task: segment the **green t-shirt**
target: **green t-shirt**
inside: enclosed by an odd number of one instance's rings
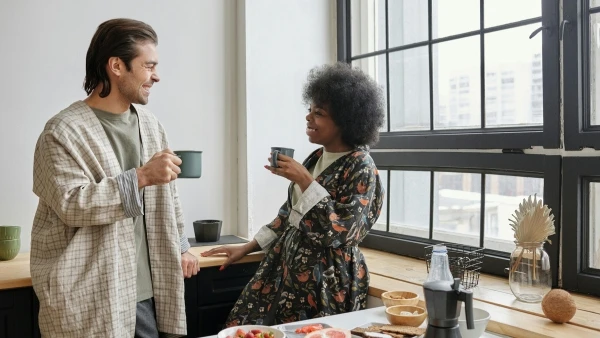
[[[123,172],[141,166],[141,146],[138,117],[136,113],[129,110],[122,114],[114,114],[93,108],[92,109],[98,118],[104,129]],[[153,293],[148,250],[145,224],[143,216],[134,217],[134,225],[137,265],[137,302],[153,297]]]

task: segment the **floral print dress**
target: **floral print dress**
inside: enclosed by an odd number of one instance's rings
[[[329,193],[302,216],[297,225],[290,224],[292,183],[288,191],[288,199],[274,220],[266,226],[277,236],[266,250],[266,254],[254,276],[243,291],[230,314],[226,326],[249,324],[272,325],[365,309],[369,282],[369,275],[365,260],[358,246],[379,217],[384,197],[384,190],[376,167],[366,148],[360,147],[335,161],[314,180]],[[302,164],[307,168],[312,168],[323,154],[322,148],[312,153]]]

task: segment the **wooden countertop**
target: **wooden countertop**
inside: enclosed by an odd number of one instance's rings
[[[30,257],[29,253],[19,253],[15,259],[8,261],[0,261],[0,290],[32,286],[29,263],[30,261]],[[225,262],[226,256],[223,255],[207,257],[201,257],[200,253],[211,249],[218,246],[203,246],[201,247],[194,247],[190,248],[190,252],[197,256],[200,264],[200,268],[219,266]],[[245,257],[235,264],[261,261],[263,257],[263,253],[259,252],[255,252]]]
[[[509,288],[507,279],[488,275],[481,275],[478,287],[474,288],[475,307],[484,309],[491,313],[491,320],[487,327],[490,331],[515,337],[600,337],[600,299],[572,293],[578,309],[573,319],[565,324],[556,324],[545,318],[541,308],[541,304],[529,304],[516,301]],[[405,257],[370,249],[362,248],[363,253],[368,263],[371,276],[371,281],[369,294],[379,298],[382,292],[393,290],[403,290],[415,292],[423,298],[422,284],[427,276],[427,271],[424,261]],[[29,253],[21,253],[14,259],[10,261],[0,261],[0,290],[31,286],[31,280],[29,268]],[[219,266],[226,260],[225,256],[200,257],[200,253],[216,246],[192,247],[189,251],[199,258],[201,268]],[[262,259],[263,253],[257,252],[243,258],[239,263],[256,262]]]
[[[15,288],[32,286],[29,263],[30,261],[30,257],[29,253],[20,253],[13,260],[5,261],[0,261],[0,290]]]
[[[196,256],[197,256],[199,260],[200,268],[209,267],[219,266],[223,264],[226,259],[226,255],[221,255],[206,257],[201,257],[200,254],[205,251],[206,251],[219,246],[204,246],[200,247],[194,247],[190,248],[190,252]],[[236,262],[236,264],[246,263],[251,262],[257,262],[261,261],[264,256],[263,252],[255,252],[242,258],[240,261]],[[243,245],[241,244],[229,244],[232,245]]]

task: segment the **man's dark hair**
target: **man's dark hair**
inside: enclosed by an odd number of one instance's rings
[[[305,104],[313,103],[319,105],[329,105],[329,112],[335,124],[340,128],[343,142],[352,147],[375,144],[379,137],[379,130],[384,122],[384,102],[382,90],[374,80],[357,68],[353,68],[347,63],[337,62],[339,63],[313,68],[308,75],[308,81],[304,87],[303,98]]]
[[[88,95],[100,84],[102,84],[102,90],[99,95],[103,98],[109,95],[111,91],[111,87],[108,75],[106,71],[106,65],[110,57],[118,57],[125,63],[127,71],[131,71],[131,61],[138,56],[138,44],[146,42],[150,42],[157,45],[158,41],[157,35],[151,26],[143,22],[131,19],[120,18],[106,21],[99,25],[92,39],[86,55],[86,74],[84,82],[84,89]]]

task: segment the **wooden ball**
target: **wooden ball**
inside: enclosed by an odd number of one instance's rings
[[[576,305],[570,294],[566,291],[559,289],[554,289],[545,295],[542,301],[542,309],[547,318],[557,323],[565,323],[572,319],[576,312]]]

